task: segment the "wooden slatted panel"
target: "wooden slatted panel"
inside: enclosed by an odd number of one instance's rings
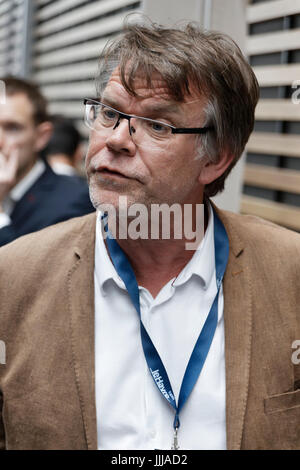
[[[37,56],[34,61],[34,65],[37,70],[62,64],[66,64],[72,62],[83,61],[94,57],[96,64],[96,58],[99,57],[101,51],[108,39],[98,39],[96,40],[87,42],[79,45],[62,48],[56,51],[52,51],[48,53]],[[75,71],[76,67],[77,69],[77,65],[73,66]]]
[[[43,87],[43,92],[48,99],[54,101],[52,100],[64,99],[66,100],[72,98],[76,98],[81,99],[85,97],[95,97],[95,86],[94,81],[84,81],[82,82],[73,82],[71,86],[67,83],[63,83],[56,85],[47,86]]]
[[[254,132],[250,137],[246,147],[246,150],[250,152],[267,155],[281,155],[283,156],[300,158],[300,136],[296,135],[284,134],[269,133],[259,132]]]
[[[300,208],[289,205],[266,200],[261,198],[255,198],[257,197],[243,195],[241,205],[241,212],[245,214],[249,214],[258,216],[268,220],[274,223],[279,224],[294,230],[300,231]]]
[[[275,155],[283,158],[277,159],[278,167],[253,164],[246,164],[244,180],[250,193],[251,187],[264,188],[275,191],[278,196],[283,192],[297,195],[300,194],[300,171],[283,168],[285,157],[300,158],[300,135],[279,132],[288,132],[292,123],[292,129],[296,129],[300,120],[300,104],[290,96],[286,89],[281,88],[273,92],[273,96],[277,95],[288,99],[261,99],[256,107],[256,120],[260,121],[260,129],[267,129],[272,121],[276,121],[272,125],[278,132],[253,132],[246,146],[246,150],[259,156]],[[300,63],[284,63],[296,55],[291,54],[287,55],[286,52],[300,50],[300,30],[296,20],[293,25],[289,23],[288,16],[300,14],[300,0],[280,0],[262,1],[253,3],[249,0],[247,8],[247,22],[251,26],[247,42],[247,52],[249,56],[261,56],[266,55],[266,65],[255,66],[254,71],[257,77],[260,87],[290,87],[294,85],[296,92],[296,80],[300,80]],[[262,199],[245,194],[242,198],[242,212],[260,216],[295,230],[300,230],[300,209],[296,205],[298,200],[295,195],[295,206]],[[264,64],[264,57],[257,57],[252,60]],[[283,62],[276,64],[268,65],[269,60]],[[268,32],[275,27],[282,30]],[[262,33],[264,26],[264,21],[266,33]],[[263,125],[263,121],[268,121],[268,124]]]
[[[3,1],[0,5],[0,15],[2,15],[8,12],[10,8],[10,2],[6,0],[7,1]]]
[[[74,8],[82,4],[82,0],[60,0],[53,2],[38,11],[36,15],[36,19],[41,21],[46,20],[54,16],[59,15],[67,11],[71,8]],[[43,6],[48,0],[36,0],[38,6]]]
[[[254,36],[248,36],[246,48],[248,55],[256,55],[277,52],[288,50],[295,50],[300,48],[300,29],[298,28],[292,30],[253,35]]]
[[[35,74],[35,78],[40,84],[47,83],[53,83],[74,80],[81,80],[94,78],[96,76],[97,68],[97,62],[95,59],[90,61],[80,62],[75,68],[73,64],[69,65],[57,66],[55,68],[43,70]],[[97,55],[99,52],[99,42],[97,42]]]
[[[261,99],[258,104],[256,110],[255,116],[257,120],[271,120],[294,121],[300,121],[300,104],[294,104],[291,99]]]
[[[259,4],[252,4],[247,7],[247,20],[249,24],[273,19],[285,16],[292,15],[300,13],[300,0],[273,0],[275,1],[270,1]]]
[[[300,64],[288,64],[286,65],[258,66],[254,67],[253,68],[259,83],[263,87],[274,86],[291,85],[296,79],[300,79]]]
[[[57,49],[80,42],[87,41],[100,35],[103,36],[108,35],[121,29],[124,18],[124,14],[122,13],[111,17],[100,19],[96,21],[90,22],[68,30],[43,38],[36,42],[35,50],[38,54],[50,50]]]
[[[86,4],[75,10],[61,14],[53,19],[42,23],[41,25],[37,27],[35,33],[39,37],[59,31],[84,22],[91,21],[98,16],[106,14],[113,11],[136,3],[136,0],[102,0],[102,1],[90,4]],[[39,19],[45,16],[38,13],[37,18]]]
[[[6,26],[8,24],[9,24],[11,16],[9,13],[5,13],[7,14],[2,14],[0,17],[0,28],[2,28]]]
[[[22,2],[14,0],[5,0],[0,3],[0,75],[14,74],[17,75],[21,73],[21,60],[23,37],[24,6]]]
[[[50,102],[50,104],[49,108],[51,113],[56,114],[61,114],[74,119],[83,120],[84,114],[84,107],[83,102],[78,100],[79,101],[73,102]]]
[[[300,194],[300,172],[295,170],[284,169],[272,167],[261,165],[251,164],[247,164],[245,170],[244,180],[246,184],[251,186],[260,187]]]

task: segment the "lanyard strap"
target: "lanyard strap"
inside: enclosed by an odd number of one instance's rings
[[[133,304],[139,316],[141,337],[142,345],[146,361],[152,377],[157,387],[161,394],[175,410],[175,417],[173,425],[176,432],[180,425],[179,414],[187,400],[201,372],[211,345],[217,325],[218,319],[218,302],[220,289],[227,264],[229,253],[229,242],[224,226],[217,215],[213,210],[214,220],[214,237],[217,293],[204,325],[199,335],[188,363],[181,386],[177,405],[167,372],[161,359],[155,347],[142,322],[141,317],[139,294],[138,286],[134,272],[125,254],[117,242],[110,234],[106,239],[107,247],[112,261],[117,272],[123,281]],[[107,232],[107,225],[105,229]]]

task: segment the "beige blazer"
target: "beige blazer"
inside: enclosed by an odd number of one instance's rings
[[[95,393],[94,333],[94,270],[95,214],[59,224],[20,239],[0,249],[0,339],[6,344],[6,364],[0,364],[0,448],[13,449],[97,449]],[[300,449],[300,365],[292,363],[292,342],[300,339],[300,235],[253,217],[236,215],[226,212],[218,211],[230,239],[230,256],[224,280],[224,303],[226,370],[226,388],[227,442],[228,449]]]

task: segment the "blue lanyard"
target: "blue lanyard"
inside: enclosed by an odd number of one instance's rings
[[[217,215],[213,210],[214,218],[214,234],[216,275],[217,293],[209,313],[195,345],[188,363],[181,386],[177,405],[175,398],[165,367],[156,349],[141,320],[141,316],[139,294],[138,286],[134,272],[125,254],[117,242],[110,234],[106,239],[107,247],[112,261],[117,272],[123,281],[133,304],[139,316],[142,346],[147,364],[155,384],[162,395],[175,410],[175,417],[173,425],[175,430],[174,444],[177,439],[177,431],[180,425],[179,414],[187,400],[201,372],[211,345],[217,325],[218,319],[218,302],[220,289],[228,261],[229,251],[229,242],[224,226]],[[105,229],[107,232],[107,225]]]

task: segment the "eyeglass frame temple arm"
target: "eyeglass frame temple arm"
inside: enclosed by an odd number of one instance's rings
[[[203,134],[210,130],[214,129],[213,128],[212,126],[207,126],[209,127],[195,128],[171,128],[173,134]]]
[[[210,130],[214,128],[211,126],[199,128],[176,128],[167,124],[166,125],[171,128],[172,135],[173,134],[203,134]],[[121,117],[122,118],[124,118],[128,120],[129,128],[129,132],[131,136],[130,122],[131,117],[132,118],[139,117],[143,119],[143,118],[139,116],[129,115],[118,110],[115,110],[119,115],[117,122],[113,128],[113,131],[119,125]],[[96,100],[85,98],[84,101],[84,106],[89,101],[100,104],[102,104]],[[107,107],[111,108],[110,106]]]

